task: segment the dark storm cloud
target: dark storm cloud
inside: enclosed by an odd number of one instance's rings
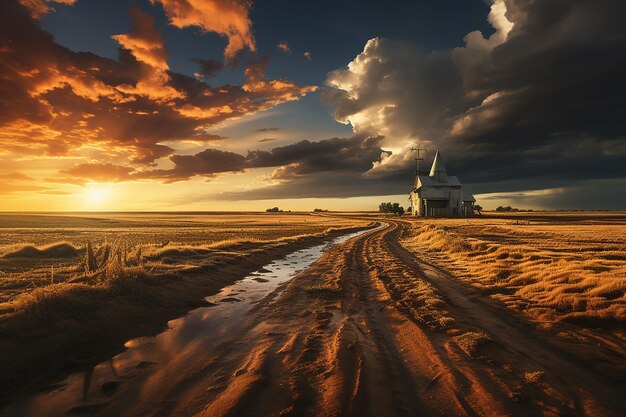
[[[296,177],[289,175],[289,181],[282,182],[278,185],[263,187],[242,192],[225,192],[197,197],[198,201],[218,199],[237,201],[238,200],[279,199],[290,198],[340,198],[364,196],[379,196],[404,194],[410,183],[400,176],[395,176],[399,186],[394,186],[390,184],[391,177],[384,179],[367,179],[349,172],[325,172],[314,175]],[[280,179],[275,174],[274,179]],[[399,202],[404,205],[404,201]]]
[[[386,135],[384,144],[397,145],[417,141],[442,150],[449,169],[465,182],[483,183],[482,191],[489,191],[485,184],[514,179],[517,189],[539,188],[548,183],[569,185],[575,180],[622,178],[626,176],[626,107],[625,101],[626,47],[626,3],[615,0],[592,2],[584,0],[496,0],[489,18],[496,31],[488,39],[478,32],[467,34],[465,47],[425,55],[412,45],[380,39],[370,41],[363,52],[346,68],[330,73],[328,82],[332,89],[325,94],[327,100],[336,107],[336,119],[351,122],[358,133]],[[402,171],[410,175],[413,160],[400,151],[374,169],[379,178]],[[606,188],[605,201],[613,198]]]
[[[373,161],[379,160],[382,150],[380,146],[380,137],[371,138],[353,137],[351,138],[333,138],[315,142],[304,140],[290,145],[274,148],[269,151],[256,150],[250,151],[245,156],[213,149],[208,149],[192,156],[175,155],[170,158],[175,165],[172,170],[160,171],[152,171],[154,175],[161,175],[170,180],[177,179],[183,180],[195,175],[211,175],[222,172],[231,172],[254,168],[278,167],[268,179],[288,181],[308,175],[315,175],[329,171],[349,173],[353,175],[367,171],[371,166]]]
[[[381,137],[369,137],[365,138],[356,136],[351,138],[335,138],[314,142],[304,140],[290,145],[274,148],[270,151],[257,150],[248,152],[246,159],[249,167],[279,167],[291,164],[295,167],[291,175],[298,175],[311,174],[329,171],[338,171],[359,173],[364,172],[371,167],[372,162],[379,159],[382,151],[380,145]]]
[[[219,173],[230,172],[242,172],[246,167],[246,162],[245,157],[239,154],[232,152],[213,149],[207,149],[194,155],[173,155],[169,158],[174,164],[174,168],[148,171],[134,174],[131,177],[142,179],[151,179],[160,180],[166,183],[170,183],[185,180],[197,175],[201,175],[209,178]]]
[[[220,173],[231,172],[239,172],[254,168],[276,168],[272,174],[265,179],[269,182],[276,181],[287,183],[305,177],[331,172],[339,173],[344,176],[358,176],[369,169],[374,161],[378,161],[384,152],[380,146],[381,137],[354,137],[350,138],[335,138],[314,142],[304,140],[290,145],[274,148],[268,151],[254,150],[244,155],[216,149],[207,149],[193,155],[171,155],[169,158],[173,164],[172,169],[135,170],[129,167],[109,164],[90,163],[77,165],[63,172],[75,177],[101,181],[159,180],[168,183],[186,180],[197,175],[210,178]]]
[[[586,168],[590,169],[589,175],[600,177],[623,176],[624,172],[612,170],[616,163],[626,157],[626,147],[622,144],[625,134],[626,106],[623,99],[626,68],[626,31],[623,20],[626,10],[626,5],[620,1],[589,2],[585,1],[551,1],[537,2],[518,0],[507,2],[507,17],[515,23],[506,42],[494,48],[482,62],[466,65],[471,48],[455,50],[455,60],[463,70],[465,89],[486,98],[482,103],[466,111],[456,122],[452,130],[452,144],[461,146],[476,154],[502,152],[527,152],[532,159],[520,158],[518,165],[521,170],[533,159],[545,161],[544,167],[549,170],[549,164],[558,162],[566,168],[565,175],[575,174],[586,156]]]
[[[214,88],[196,79],[170,71],[167,61],[168,52],[150,14],[136,8],[130,9],[134,30],[112,37],[120,44],[119,59],[113,60],[88,53],[72,51],[56,43],[51,35],[45,31],[27,8],[15,0],[0,1],[0,149],[15,155],[67,155],[84,148],[95,149],[107,157],[128,159],[131,163],[152,165],[157,159],[173,154],[175,149],[161,142],[192,141],[200,142],[215,140],[218,136],[207,133],[208,129],[223,121],[248,115],[300,97],[314,90],[313,86],[301,87],[287,80],[268,80],[265,76],[266,60],[248,63],[245,68],[247,81],[242,85],[228,85]],[[213,30],[209,22],[212,16],[201,14],[202,10],[188,9],[171,18],[183,26],[201,23],[206,30]],[[232,35],[233,48],[239,48],[236,34]],[[172,13],[176,12],[174,2],[167,2]],[[207,60],[201,63],[210,66]]]
[[[211,59],[207,59],[195,58],[191,61],[199,65],[199,70],[197,74],[204,78],[210,78],[216,76],[224,67],[224,63]]]

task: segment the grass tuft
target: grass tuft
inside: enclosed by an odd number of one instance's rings
[[[311,295],[320,298],[333,299],[342,297],[343,293],[342,289],[334,286],[328,285],[317,285],[306,288],[306,292]]]
[[[544,372],[539,370],[538,371],[526,372],[525,371],[523,375],[524,377],[524,381],[528,384],[539,384],[543,378]]]
[[[88,273],[97,271],[98,267],[98,263],[95,255],[90,241],[87,241],[86,247],[85,260],[85,271]]]
[[[481,332],[467,332],[461,335],[453,337],[452,339],[468,356],[473,357],[481,345],[482,345],[491,340],[485,333]]]

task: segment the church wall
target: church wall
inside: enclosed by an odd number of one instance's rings
[[[414,192],[410,193],[411,213],[414,216],[427,216],[431,215],[438,216],[459,216],[463,214],[463,209],[461,197],[462,195],[462,187],[434,187],[421,187],[417,193]],[[423,201],[431,199],[428,209],[425,208]]]

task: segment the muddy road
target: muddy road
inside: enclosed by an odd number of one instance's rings
[[[186,338],[184,344],[171,342],[173,355],[151,361],[129,358],[138,362],[131,373],[117,371],[111,362],[108,379],[91,383],[72,408],[58,408],[58,412],[87,415],[167,416],[544,416],[626,416],[624,382],[604,374],[594,365],[551,341],[552,335],[473,290],[453,276],[406,250],[399,242],[408,229],[406,222],[391,221],[378,229],[359,234],[325,252],[316,262],[253,302],[248,310],[234,310],[222,318],[231,322],[226,328]],[[236,304],[238,292],[230,288],[219,300]],[[61,386],[44,398],[39,410],[46,410],[45,399],[71,390]],[[267,271],[280,269],[296,262],[269,265]],[[28,415],[28,404],[10,410]],[[624,354],[618,346],[612,355]],[[262,282],[264,270],[255,278]],[[199,338],[212,341],[200,344]],[[312,259],[316,254],[303,254]]]

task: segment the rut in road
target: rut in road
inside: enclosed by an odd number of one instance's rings
[[[550,415],[599,416],[626,415],[619,396],[623,388],[595,373],[593,369],[556,350],[528,323],[491,303],[442,271],[422,262],[400,245],[399,237],[408,230],[402,221],[390,221],[388,226],[359,236],[328,252],[315,264],[293,279],[282,292],[268,297],[257,305],[238,329],[213,352],[208,352],[205,364],[157,402],[135,410],[140,415],[259,416],[521,416]],[[540,381],[527,381],[524,372],[543,371]]]
[[[493,303],[445,272],[417,259],[399,243],[401,236],[408,231],[407,222],[397,222],[394,226],[379,234],[380,241],[375,252],[378,256],[377,264],[396,264],[396,273],[393,278],[384,280],[386,286],[408,316],[419,322],[424,322],[423,311],[407,309],[403,299],[408,289],[416,285],[410,282],[417,277],[434,288],[436,293],[444,299],[443,313],[455,319],[454,325],[446,333],[469,331],[486,333],[491,340],[476,361],[461,360],[453,351],[453,344],[439,333],[430,333],[429,338],[445,348],[439,350],[440,359],[448,356],[446,371],[453,373],[459,372],[475,385],[471,390],[485,389],[499,397],[499,403],[506,407],[506,413],[525,415],[552,413],[560,415],[624,415],[623,397],[624,385],[597,373],[593,364],[587,364],[567,352],[559,350],[546,340],[547,335],[520,317]],[[542,382],[539,386],[527,383],[521,376],[528,371],[542,371]],[[397,274],[397,269],[408,268],[412,273]],[[458,380],[449,384],[453,390]]]

